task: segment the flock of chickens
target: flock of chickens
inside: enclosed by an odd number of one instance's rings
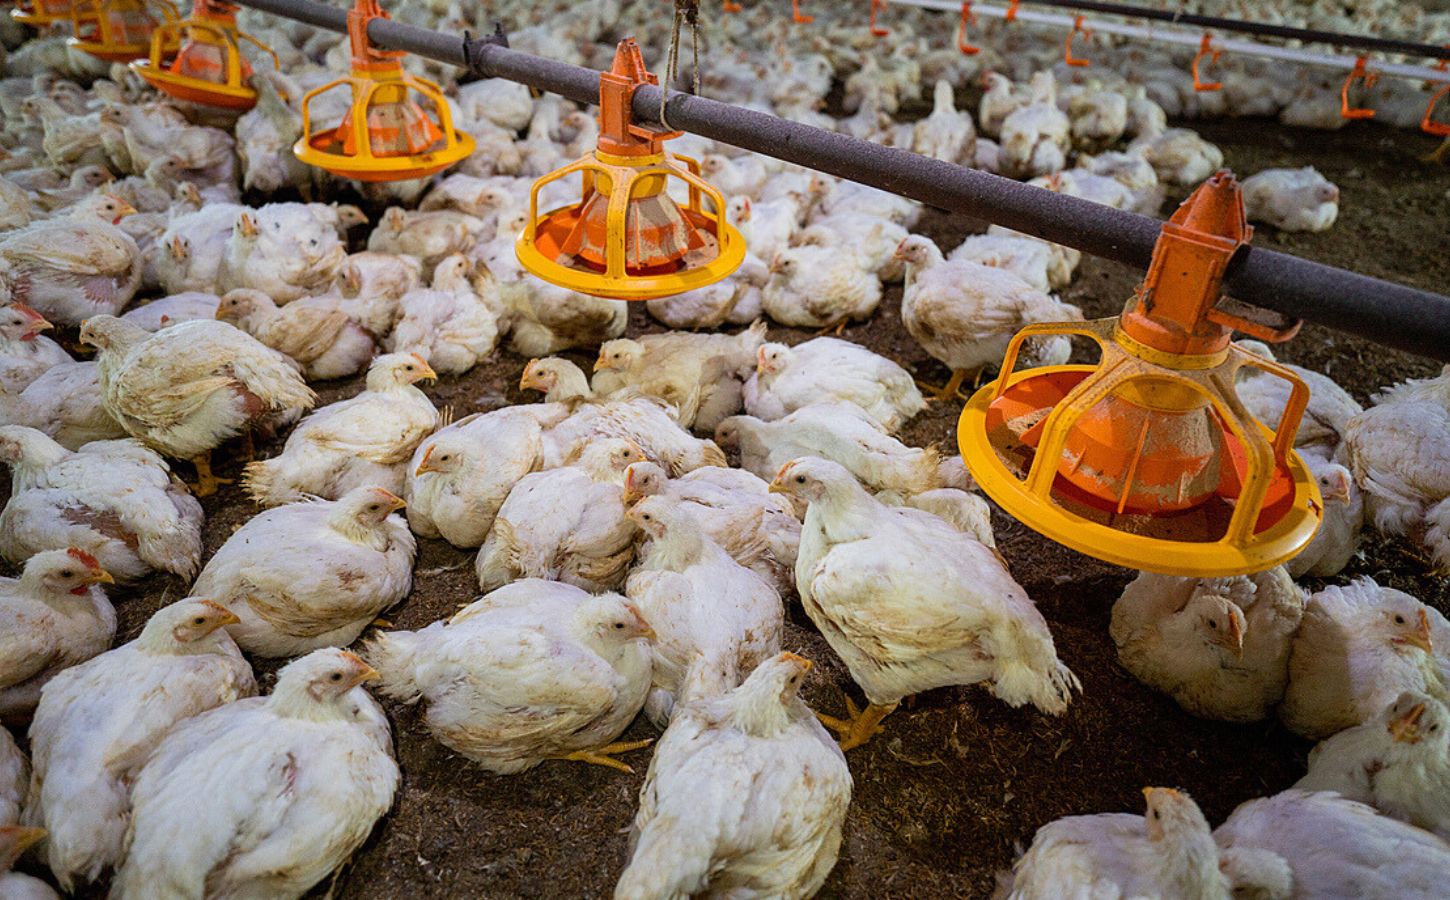
[[[364,685],[422,710],[433,737],[487,771],[507,776],[556,759],[614,766],[649,743],[618,740],[641,712],[659,729],[615,897],[809,897],[834,867],[853,786],[844,751],[870,741],[902,700],[935,687],[979,684],[1004,703],[1064,716],[1081,686],[1058,656],[1049,627],[996,548],[988,510],[959,459],[896,438],[905,422],[997,362],[1023,324],[1082,317],[1052,294],[1070,284],[1079,253],[996,227],[947,252],[913,230],[921,209],[909,201],[687,137],[671,148],[699,157],[752,251],[740,271],[719,284],[647,305],[671,331],[625,339],[626,305],[549,286],[522,271],[512,255],[532,179],[593,147],[597,123],[565,102],[498,80],[455,85],[456,120],[480,141],[477,154],[437,180],[365,188],[365,205],[385,208],[355,253],[360,207],[312,202],[242,203],[243,192],[321,194],[335,187],[291,158],[298,96],[342,64],[337,36],[283,20],[256,19],[287,73],[258,73],[259,106],[229,124],[158,98],[122,68],[98,68],[42,35],[14,51],[0,89],[0,457],[11,469],[11,495],[0,515],[0,552],[21,574],[0,582],[0,714],[29,749],[0,729],[0,873],[27,851],[68,892],[108,878],[115,898],[299,897],[345,862],[391,806],[400,781],[387,717]],[[1450,569],[1450,368],[1438,378],[1389,387],[1368,410],[1322,373],[1300,370],[1313,392],[1297,442],[1323,489],[1327,521],[1312,546],[1283,569],[1221,580],[1139,574],[1113,608],[1111,632],[1125,669],[1196,716],[1245,723],[1273,717],[1319,744],[1295,789],[1244,804],[1216,832],[1185,793],[1149,787],[1145,813],[1071,817],[1044,826],[1001,886],[1010,897],[1436,896],[1450,862],[1450,623],[1432,607],[1364,578],[1308,595],[1293,578],[1335,576],[1356,553],[1364,526],[1422,543],[1434,568]],[[825,13],[784,43],[765,5],[712,21],[703,83],[709,93],[1114,206],[1151,212],[1222,165],[1219,149],[1166,121],[1221,101],[1238,114],[1263,114],[1265,75],[1235,68],[1222,95],[1166,94],[1165,60],[1129,53],[1117,72],[1054,67],[1042,34],[1006,30],[980,60],[928,46],[929,15],[896,10],[886,39]],[[578,63],[606,61],[621,21],[658,52],[668,35],[653,2],[509,5],[513,46]],[[475,549],[479,599],[418,631],[395,630],[377,617],[410,595],[419,537]],[[1338,189],[1309,168],[1258,173],[1243,185],[1251,217],[1283,229],[1325,230],[1337,216]],[[886,285],[900,280],[905,329],[954,374],[932,402],[899,364],[828,332],[872,317]],[[813,664],[780,646],[786,605],[798,600],[867,700],[840,717],[814,714],[796,695]],[[418,386],[491,360],[506,340],[538,402],[453,418]],[[285,435],[280,452],[245,466],[242,488],[263,509],[203,559],[201,497],[219,490],[210,457]],[[112,648],[118,620],[106,590],[165,574],[190,587],[131,642]],[[1239,394],[1272,427],[1285,401],[1283,382],[1245,372]],[[1267,79],[1290,94],[1275,110],[1288,122],[1322,98],[1311,84]],[[455,28],[462,10],[404,2],[397,18]],[[362,391],[322,407],[309,384],[364,374]],[[1,873],[0,897],[54,897],[44,881]],[[821,333],[793,346],[766,341],[764,319]],[[290,659],[262,697],[248,658]],[[1071,348],[1060,337],[1030,348],[1031,364],[1064,363]],[[930,83],[934,111],[912,124],[893,118]],[[985,73],[976,115],[955,109],[956,90]],[[598,347],[592,378],[560,352]],[[839,81],[846,119],[818,111]],[[195,465],[192,489],[171,472],[175,459]]]

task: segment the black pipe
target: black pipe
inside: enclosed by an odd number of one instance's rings
[[[1142,268],[1148,267],[1161,221],[977,171],[709,99],[672,91],[665,112],[672,127],[904,196],[947,211],[965,214],[1105,258]],[[1241,301],[1443,361],[1450,361],[1450,298],[1263,249],[1251,249],[1234,264],[1225,282],[1231,294]],[[470,41],[386,20],[374,20],[368,36],[379,45],[470,68],[479,76],[504,78],[588,104],[598,103],[598,71],[513,51],[491,39]],[[346,30],[346,12],[302,0],[235,0],[242,5],[338,31]],[[659,121],[660,87],[640,86],[634,93],[632,112],[639,121]]]

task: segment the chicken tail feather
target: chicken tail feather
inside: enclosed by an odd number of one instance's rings
[[[998,667],[992,693],[1013,707],[1029,704],[1050,715],[1059,715],[1066,711],[1074,691],[1081,692],[1081,685],[1076,675],[1056,657],[1050,635],[1038,633],[1016,619],[1009,621],[996,652]]]
[[[1425,537],[1425,543],[1432,553],[1438,570],[1442,573],[1450,573],[1450,498],[1446,498],[1431,508],[1426,516],[1427,531]]]
[[[278,501],[273,495],[277,488],[275,466],[271,460],[260,460],[248,463],[244,468],[242,478],[242,485],[249,497],[258,503],[268,506],[276,505]]]
[[[421,643],[416,632],[402,631],[378,632],[363,647],[363,657],[379,674],[378,691],[405,704],[413,704],[421,700],[422,690],[415,679],[416,655]]]

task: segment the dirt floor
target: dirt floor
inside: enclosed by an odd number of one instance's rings
[[[1217,824],[1241,801],[1285,788],[1301,774],[1308,746],[1273,723],[1238,726],[1195,720],[1121,670],[1107,632],[1110,606],[1131,574],[1059,547],[998,512],[994,525],[1012,570],[1050,622],[1061,655],[1082,680],[1083,692],[1061,719],[1008,708],[977,688],[933,691],[888,719],[884,735],[848,755],[856,786],[839,863],[820,896],[830,898],[978,897],[991,893],[994,878],[1039,826],[1066,814],[1140,810],[1143,785],[1172,785],[1188,790]],[[522,776],[492,777],[429,738],[416,709],[389,704],[403,778],[396,806],[330,888],[343,898],[607,897],[626,858],[628,830],[649,754],[633,754],[634,775],[571,762],[550,762]],[[1450,173],[1416,161],[1431,145],[1427,139],[1363,125],[1332,133],[1287,130],[1271,122],[1193,123],[1206,137],[1224,147],[1228,165],[1242,175],[1273,166],[1314,165],[1343,188],[1340,222],[1326,235],[1283,235],[1261,228],[1254,243],[1436,291],[1450,286]],[[1385,384],[1438,371],[1433,363],[1310,326],[1280,356],[1328,372],[1363,401]],[[397,628],[420,628],[475,598],[472,556],[438,541],[421,541],[415,586],[407,600],[387,615]],[[1372,539],[1343,577],[1368,574],[1450,611],[1448,580],[1430,576],[1419,552],[1403,542]],[[503,351],[493,362],[429,390],[440,405],[451,404],[456,415],[531,400],[516,389],[525,360]],[[804,696],[815,709],[840,715],[845,692],[859,697],[847,674],[797,606],[790,611],[785,646],[817,661]],[[938,382],[948,374],[925,355],[899,324],[897,286],[872,321],[844,334]],[[1092,317],[1118,313],[1141,273],[1089,258],[1066,296]],[[115,592],[121,621],[117,642],[134,638],[151,612],[185,594],[185,584],[157,578],[137,590]],[[208,555],[257,510],[234,486],[205,502]],[[959,404],[937,405],[908,425],[905,440],[952,447]],[[948,249],[982,225],[931,212],[920,228]],[[635,308],[630,334],[660,329],[640,307]],[[323,402],[352,395],[359,382],[324,387]],[[794,344],[810,335],[776,327],[770,338]],[[655,736],[648,724],[636,723],[624,740]],[[240,464],[221,462],[219,474],[237,476]],[[257,666],[267,686],[275,664]],[[593,355],[570,354],[587,367]]]

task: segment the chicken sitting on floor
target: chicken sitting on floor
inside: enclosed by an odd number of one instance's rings
[[[136,210],[114,196],[96,193],[67,213],[0,236],[0,288],[7,286],[12,300],[29,305],[56,324],[77,325],[97,314],[118,314],[135,293],[142,279],[142,258],[136,243],[113,223]]]
[[[247,521],[216,552],[193,584],[192,594],[211,598],[230,609],[241,621],[228,627],[238,644],[249,653],[268,657],[295,656],[321,647],[350,645],[380,612],[402,599],[411,588],[416,542],[402,519],[393,514],[404,502],[384,489],[360,486],[336,501],[308,500],[271,509]]]
[[[19,578],[0,578],[0,718],[26,714],[38,704],[43,686],[59,673],[103,652],[111,645],[117,623],[115,610],[100,585],[113,583],[113,579],[89,553],[72,548],[41,552],[28,559]]]
[[[442,374],[462,374],[483,362],[493,354],[506,322],[501,321],[503,307],[496,281],[486,268],[477,273],[467,256],[453,255],[442,260],[434,270],[431,288],[410,290],[399,301],[401,316],[393,332],[390,345],[394,352],[416,353]]]
[[[643,786],[631,837],[631,858],[616,886],[614,900],[646,900],[663,897],[712,896],[803,898],[814,895],[836,863],[853,782],[843,754],[797,694],[812,663],[789,652],[763,661],[740,686],[720,696],[701,698],[682,707],[657,745]]]
[[[160,608],[136,640],[62,672],[46,685],[29,731],[34,768],[25,817],[26,824],[44,827],[48,833],[38,852],[66,891],[98,879],[104,871],[119,863],[129,816],[129,788],[152,750],[178,721],[257,692],[253,672],[224,628],[238,618],[210,600],[188,599]]]
[[[73,362],[71,356],[54,341],[41,333],[53,327],[40,313],[22,303],[10,303],[0,308],[0,365],[4,365],[9,373],[14,373],[14,379],[7,377],[7,389],[23,389],[52,367]]]
[[[279,307],[263,292],[251,289],[235,289],[220,298],[213,317],[229,323],[297,362],[308,380],[325,380],[352,376],[366,368],[378,349],[372,334],[347,315],[336,301],[326,298],[307,298]]]
[[[842,733],[843,750],[864,743],[880,730],[880,722],[906,696],[939,687],[987,682],[992,693],[1013,707],[1030,704],[1051,715],[1064,713],[1079,680],[1058,658],[1045,620],[1022,588],[1014,581],[995,551],[936,516],[915,509],[886,507],[869,495],[846,469],[826,460],[807,457],[784,465],[771,487],[808,503],[796,571],[798,589],[804,608],[866,694],[870,707],[858,714],[852,707],[849,720],[824,720]]]
[[[1142,682],[1173,697],[1186,711],[1205,718],[1241,722],[1259,721],[1269,716],[1283,695],[1287,679],[1290,645],[1303,613],[1303,594],[1282,566],[1253,575],[1213,579],[1184,578],[1144,572],[1129,584],[1113,607],[1110,631],[1123,666]]]
[[[80,340],[98,348],[97,358],[105,408],[131,435],[166,456],[191,460],[198,469],[198,496],[209,496],[225,481],[212,475],[209,453],[222,442],[257,429],[274,429],[291,423],[317,400],[289,361],[243,332],[223,322],[200,320],[182,323],[153,334],[111,316],[97,316],[85,321]]]
[[[670,333],[610,341],[601,346],[591,387],[595,396],[604,397],[628,389],[663,400],[675,408],[681,426],[711,432],[720,421],[740,410],[742,383],[752,366],[766,330],[763,321],[736,335]]]
[[[1220,869],[1220,852],[1204,814],[1188,795],[1169,788],[1145,788],[1146,808],[1144,816],[1122,813],[1070,816],[1050,823],[1037,830],[1030,848],[1014,865],[1011,872],[1002,876],[997,896],[1011,900],[1056,900],[1063,897],[1190,898],[1197,900],[1228,900],[1230,885]]]
[[[855,403],[889,432],[895,433],[911,418],[926,408],[926,404],[909,373],[894,362],[854,343],[829,337],[819,337],[791,347],[776,343],[763,344],[757,352],[755,372],[745,384],[743,400],[747,414],[771,422],[813,403],[835,400]]]
[[[401,776],[392,754],[390,727],[381,709],[360,685],[378,674],[350,652],[328,649],[315,652],[282,668],[270,696],[231,703],[183,722],[162,741],[141,772],[132,791],[133,810],[125,860],[111,889],[116,900],[174,900],[205,896],[299,898],[347,859],[367,838],[377,820],[390,808]]]
[[[1365,410],[1344,388],[1322,372],[1280,362],[1303,380],[1309,389],[1309,401],[1295,436],[1295,449],[1314,452],[1327,459],[1333,459],[1346,434],[1350,420]],[[1250,412],[1271,429],[1277,429],[1291,393],[1291,382],[1250,366],[1243,366],[1236,375],[1236,392]],[[1275,354],[1267,345],[1255,340],[1236,341],[1238,347],[1275,362]]]
[[[372,484],[401,495],[406,479],[406,464],[420,442],[437,428],[439,415],[431,400],[416,385],[419,381],[435,379],[437,375],[422,358],[412,354],[390,354],[376,358],[368,370],[366,390],[356,396],[322,407],[305,418],[289,436],[280,456],[247,464],[242,481],[250,497],[267,507],[295,501],[308,496],[336,499],[354,488]]]
[[[1321,232],[1330,228],[1338,218],[1340,190],[1311,165],[1298,169],[1271,169],[1258,172],[1242,181],[1242,192],[1247,216],[1250,221],[1270,224],[1282,231]]]
[[[1310,753],[1308,773],[1293,786],[1306,791],[1333,790],[1347,798],[1371,804],[1382,813],[1450,839],[1450,711],[1445,704],[1425,693],[1405,691],[1377,717],[1327,738]]]
[[[425,703],[424,720],[437,740],[496,774],[522,773],[548,759],[568,759],[630,769],[611,757],[644,744],[613,744],[643,706],[650,681],[649,627],[632,606],[616,594],[592,595],[569,584],[524,578],[481,597],[449,618],[417,631],[381,632],[369,641],[365,655],[381,674],[379,691],[404,703]]]

